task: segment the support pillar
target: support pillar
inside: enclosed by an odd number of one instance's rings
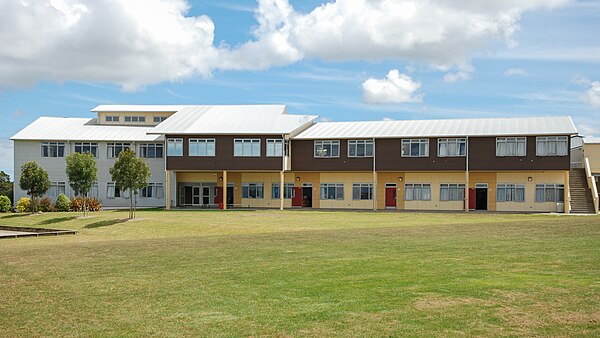
[[[223,210],[227,210],[227,192],[228,184],[227,175],[227,171],[225,170],[224,169],[222,179],[223,177]]]
[[[170,171],[168,170],[166,170],[166,188],[165,186],[166,194],[166,204],[165,206],[167,210],[170,210],[171,208],[171,188],[170,175]]]
[[[279,186],[280,194],[280,210],[284,210],[284,190],[285,192],[284,185],[284,171],[281,171],[280,174],[280,188]]]

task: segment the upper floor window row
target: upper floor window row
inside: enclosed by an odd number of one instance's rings
[[[118,116],[105,116],[105,121],[108,122],[118,122],[120,121],[120,117]]]
[[[163,158],[163,144],[148,143],[144,143],[139,145],[139,157],[144,158]]]
[[[63,142],[42,142],[41,151],[42,158],[43,157],[64,157],[65,151],[65,143]]]
[[[402,139],[401,157],[429,157],[429,139]]]
[[[215,157],[215,139],[189,139],[189,156]]]
[[[373,140],[348,140],[348,157],[373,157],[374,153],[374,144]]]
[[[266,156],[269,157],[279,157],[283,156],[284,148],[284,144],[283,139],[267,139],[266,150]]]
[[[93,155],[96,158],[98,154],[97,149],[98,151],[98,143],[75,143],[75,146],[74,151],[80,153],[89,153]]]
[[[340,156],[340,140],[318,140],[314,142],[314,158],[332,158]]]
[[[107,157],[110,158],[118,158],[119,155],[122,151],[130,149],[130,143],[108,143],[107,146]]]
[[[154,123],[160,123],[166,120],[169,117],[163,116],[154,116],[153,119]]]
[[[138,122],[145,123],[146,119],[146,117],[144,116],[125,116],[125,122]]]
[[[568,136],[555,136],[553,137],[536,137],[536,156],[568,156]]]
[[[438,141],[438,157],[459,157],[466,156],[466,149],[467,145],[466,138],[439,138]]]
[[[261,157],[261,144],[260,146],[261,140],[259,139],[234,139],[234,157]]]
[[[526,156],[526,137],[500,137],[496,139],[496,156],[502,157],[511,156],[517,156],[521,157]]]
[[[167,155],[170,156],[183,156],[183,138],[171,138],[167,139]]]

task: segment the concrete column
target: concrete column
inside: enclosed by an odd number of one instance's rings
[[[168,211],[171,207],[171,190],[170,175],[170,171],[168,170],[166,170],[166,185],[165,189],[166,195],[166,208]]]
[[[280,174],[280,210],[284,210],[284,180],[284,171],[281,171]]]
[[[228,184],[227,177],[227,172],[225,169],[223,172],[223,197],[223,210],[227,210],[227,188]]]

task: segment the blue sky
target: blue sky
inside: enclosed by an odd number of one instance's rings
[[[411,1],[355,1],[350,6],[348,0],[323,5],[322,1],[264,1],[260,4],[250,1],[131,0],[121,7],[103,7],[88,0],[47,0],[44,9],[51,8],[55,17],[45,14],[11,0],[0,7],[0,50],[0,169],[13,174],[11,136],[40,116],[93,117],[89,110],[99,104],[218,104],[285,103],[289,113],[315,114],[332,121],[362,120],[571,115],[582,135],[600,136],[600,3],[596,1],[523,1],[501,0],[486,2],[486,8],[479,8],[476,1],[423,1],[427,7],[412,6]],[[339,34],[337,41],[328,39]]]

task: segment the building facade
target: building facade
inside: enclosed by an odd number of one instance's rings
[[[128,206],[131,196],[115,190],[108,171],[119,151],[128,147],[149,161],[152,172],[148,187],[134,196],[139,207],[306,208],[428,210],[480,210],[526,212],[569,212],[570,141],[578,133],[569,117],[357,122],[316,122],[317,116],[287,114],[284,105],[190,106],[108,106],[95,107],[95,119],[40,118],[13,137],[15,144],[15,181],[19,179],[20,166],[27,161],[36,161],[48,171],[53,185],[48,195],[53,198],[61,192],[72,195],[65,174],[64,156],[75,151],[90,151],[96,156],[99,169],[98,182],[91,193],[101,199],[104,208]],[[26,194],[15,188],[15,200]]]

